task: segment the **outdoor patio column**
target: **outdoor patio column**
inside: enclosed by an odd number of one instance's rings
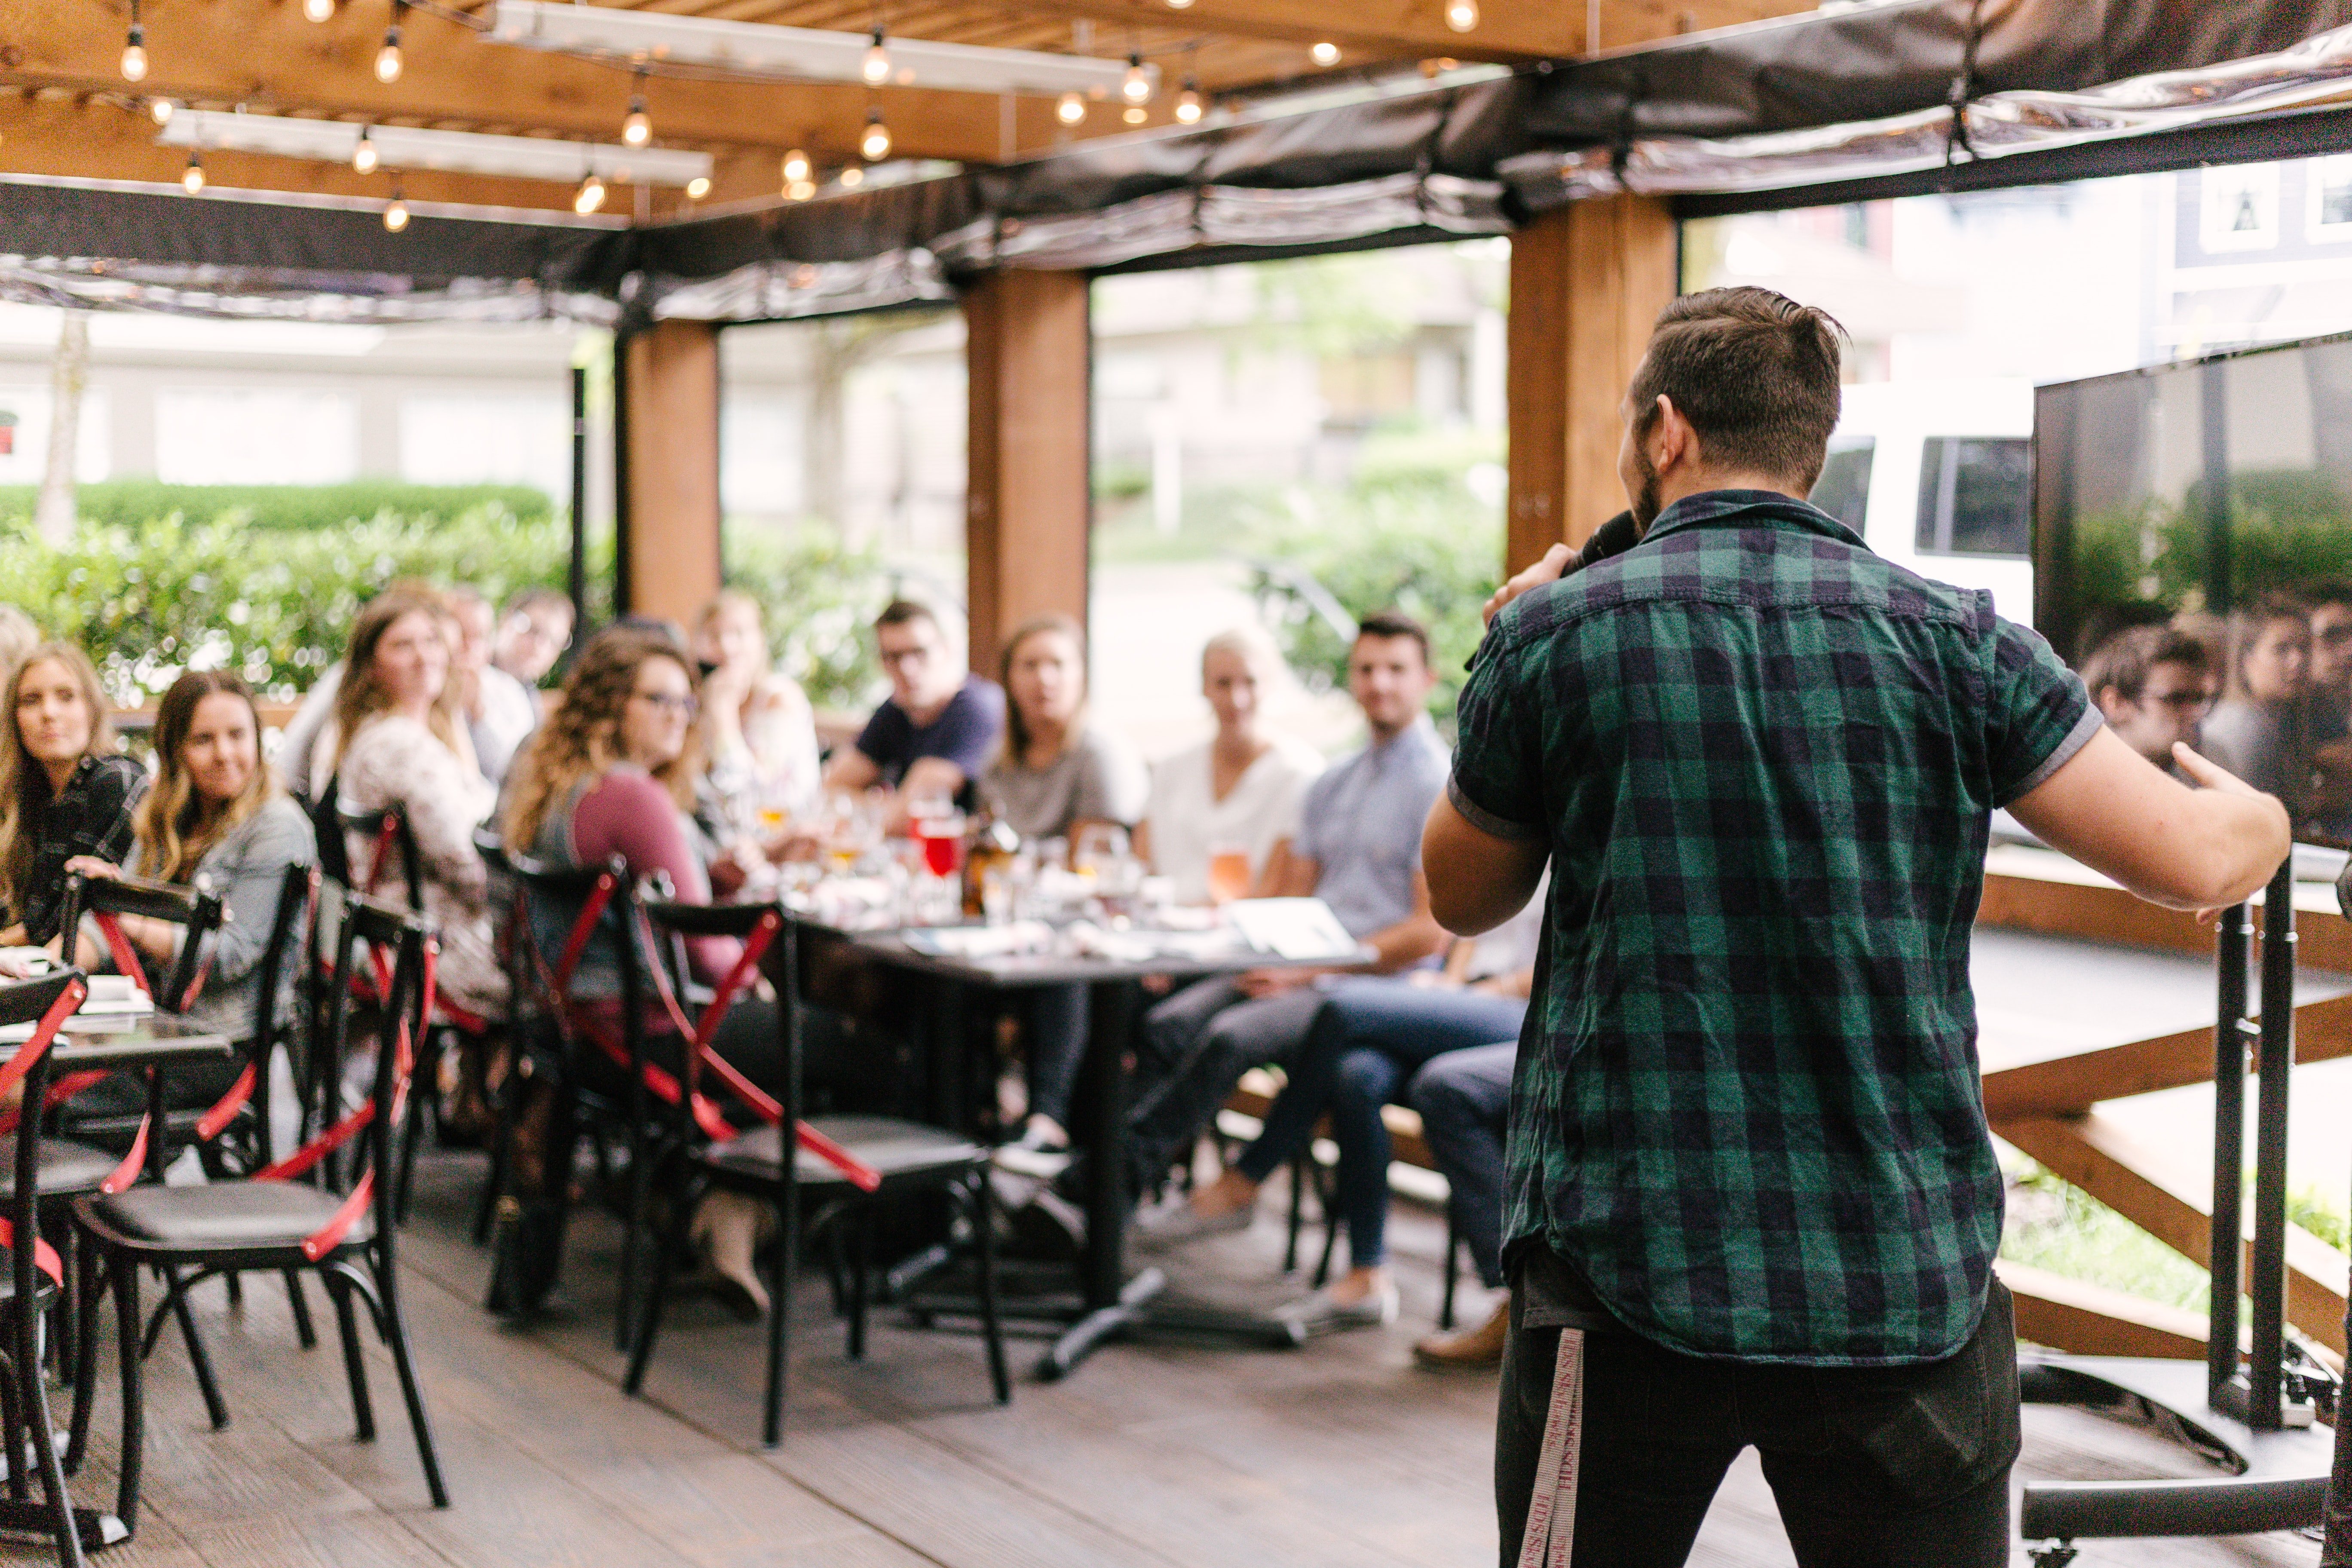
[[[1507,338],[1508,473],[1507,571],[1534,563],[1553,542],[1578,543],[1625,504],[1615,464],[1620,443],[1619,405],[1658,312],[1677,290],[1677,229],[1664,204],[1638,196],[1583,200],[1546,214],[1512,237]]]
[[[717,328],[709,323],[668,320],[624,337],[616,353],[618,504],[616,598],[621,610],[687,622],[720,584],[720,518],[719,472],[719,383]]]
[[[971,668],[992,677],[1004,637],[1023,620],[1053,611],[1085,623],[1087,614],[1091,494],[1089,463],[1090,372],[1089,286],[1085,275],[1073,272],[1008,270],[986,276],[965,295],[969,388],[967,544]]]

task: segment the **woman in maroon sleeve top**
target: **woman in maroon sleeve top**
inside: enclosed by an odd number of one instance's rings
[[[697,700],[683,651],[664,632],[618,626],[590,640],[566,680],[559,706],[518,757],[501,828],[506,844],[545,863],[568,868],[603,865],[618,853],[633,881],[666,872],[677,900],[709,902],[711,882],[688,815],[702,765]],[[739,1194],[720,1192],[707,1195],[696,1214],[693,1233],[718,1285],[740,1311],[755,1318],[767,1309],[767,1298],[751,1258],[762,1206]],[[712,1047],[762,1089],[782,1098],[785,1062],[778,1047],[776,1003],[764,982],[734,1003]],[[617,1016],[621,1005],[618,959],[610,933],[601,930],[585,948],[570,983],[572,998]],[[715,984],[738,962],[741,946],[731,938],[689,941],[688,958],[697,978]],[[551,962],[564,945],[577,910],[552,909],[532,900],[532,938]],[[646,1018],[648,1052],[676,1071],[682,1044],[664,1012]],[[600,1071],[604,1058],[589,1052],[583,1069]]]

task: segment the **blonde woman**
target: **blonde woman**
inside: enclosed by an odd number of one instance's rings
[[[436,597],[387,592],[364,607],[355,622],[335,709],[332,775],[341,806],[362,811],[400,810],[419,850],[423,911],[436,928],[441,947],[438,984],[441,994],[472,1013],[495,1014],[505,1006],[508,987],[495,952],[488,895],[488,873],[470,836],[496,806],[496,793],[479,771],[450,679],[452,656],[443,607]],[[346,847],[355,879],[364,881],[375,858],[375,845],[354,835]],[[406,895],[395,856],[374,891],[396,901]]]
[[[49,946],[57,941],[66,865],[79,858],[119,865],[133,846],[133,811],[147,785],[142,770],[118,752],[108,705],[88,657],[69,643],[49,642],[36,645],[13,669],[8,684],[13,721],[0,727],[0,903],[5,910],[0,945]]]
[[[664,873],[680,901],[709,902],[711,888],[688,815],[700,774],[697,699],[682,650],[665,632],[617,626],[591,638],[572,669],[554,713],[518,756],[501,831],[508,846],[560,868],[597,867],[620,855],[633,881]],[[715,1192],[698,1207],[692,1230],[720,1290],[739,1311],[753,1318],[766,1310],[769,1298],[751,1259],[761,1207],[739,1194]],[[757,994],[740,996],[727,1015],[712,1045],[721,1057],[770,1094],[782,1098],[787,1064],[779,1049],[775,1001]],[[621,1021],[619,952],[601,928],[583,950],[570,984],[573,1002],[613,1024]],[[532,900],[532,941],[551,963],[564,948],[578,911]],[[740,959],[741,946],[732,939],[705,938],[688,942],[688,961],[698,978],[715,984]],[[663,1008],[646,1013],[647,1049],[671,1072],[682,1066],[681,1042]],[[611,1077],[617,1091],[626,1078],[593,1051],[583,1056],[583,1072]]]
[[[799,685],[772,668],[760,605],[750,595],[731,589],[721,592],[702,607],[694,623],[692,650],[700,675],[709,786],[738,831],[751,832],[762,807],[776,806],[796,815],[813,806],[820,791],[820,764],[812,707]]]

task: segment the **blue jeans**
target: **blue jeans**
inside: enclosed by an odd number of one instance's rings
[[[1427,1062],[1408,1084],[1404,1099],[1422,1116],[1424,1136],[1436,1165],[1449,1184],[1450,1207],[1456,1229],[1484,1285],[1496,1289],[1505,1283],[1500,1253],[1506,1137],[1511,1086],[1517,1053],[1516,1041],[1448,1052]]]
[[[1328,1111],[1339,1147],[1338,1205],[1347,1226],[1352,1265],[1365,1268],[1383,1262],[1391,1142],[1381,1111],[1416,1070],[1436,1057],[1518,1036],[1526,1001],[1465,990],[1417,986],[1402,979],[1366,978],[1339,983],[1325,1000],[1259,1135],[1235,1163],[1240,1173],[1261,1184],[1307,1145],[1318,1122]]]

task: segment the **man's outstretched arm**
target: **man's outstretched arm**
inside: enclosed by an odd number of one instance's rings
[[[2200,787],[2192,789],[2149,763],[2108,730],[2101,730],[2053,774],[2010,805],[2014,816],[2039,838],[2152,902],[2177,909],[2202,910],[2236,904],[2263,888],[2291,850],[2291,826],[2285,808],[2275,797],[2262,794],[2184,745],[2175,745],[2175,758]]]

